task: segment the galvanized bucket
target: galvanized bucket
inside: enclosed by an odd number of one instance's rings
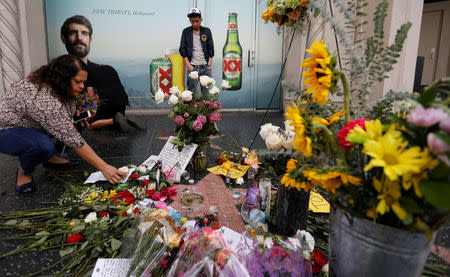
[[[330,218],[331,229],[330,234],[330,253],[329,257],[330,267],[330,276],[342,276],[387,277],[391,276],[396,277],[406,277],[421,276],[424,267],[429,253],[432,242],[427,240],[423,234],[410,232],[371,222],[367,220],[349,216],[345,214],[339,209],[331,209]]]

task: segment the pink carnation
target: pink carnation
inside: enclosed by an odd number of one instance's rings
[[[198,115],[197,120],[201,121],[203,125],[204,123],[205,125],[206,121],[207,121],[205,116],[203,115]]]
[[[449,145],[444,141],[439,138],[433,133],[429,133],[427,136],[427,145],[430,151],[436,155],[441,160],[449,166],[450,166],[450,161],[446,154],[446,152],[450,151],[450,145]]]
[[[352,149],[353,145],[354,144],[346,140],[347,135],[350,131],[351,130],[357,126],[358,126],[362,127],[365,131],[365,121],[371,121],[368,119],[359,119],[349,122],[342,128],[341,129],[337,135],[337,137],[339,140],[340,148],[347,151]]]
[[[443,130],[448,134],[450,134],[450,117],[447,113],[446,116],[446,118],[444,118],[440,121],[439,126],[442,130]]]
[[[407,115],[407,121],[417,126],[424,127],[429,127],[434,125],[439,122],[441,122],[449,118],[449,116],[442,110],[434,108],[429,108],[425,109],[420,105],[418,105],[411,113]]]
[[[184,118],[188,118],[189,117],[189,113],[185,112],[183,116]]]
[[[184,118],[181,116],[177,116],[175,119],[175,123],[178,125],[183,125],[184,123]]]
[[[202,130],[203,126],[202,120],[201,122],[198,118],[193,122],[193,126],[192,124],[194,130],[198,131]]]
[[[214,113],[209,116],[209,121],[213,123],[214,122],[216,122],[220,121],[221,117],[221,115],[217,113]]]
[[[214,109],[218,109],[222,108],[222,106],[221,102],[216,102],[218,103],[214,103],[213,106]]]

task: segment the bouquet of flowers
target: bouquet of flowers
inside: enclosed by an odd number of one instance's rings
[[[268,0],[267,3],[268,8],[262,13],[262,17],[266,23],[270,20],[272,22],[276,22],[279,26],[296,27],[299,25],[302,26],[306,18],[306,13],[308,8],[309,0]]]
[[[160,103],[167,98],[170,105],[172,105],[172,109],[167,116],[175,122],[175,131],[178,137],[172,143],[178,146],[178,150],[181,152],[185,145],[193,143],[197,144],[201,148],[206,147],[210,145],[210,137],[221,134],[217,127],[217,122],[221,121],[221,115],[222,105],[218,100],[220,89],[216,87],[215,80],[207,76],[200,76],[200,83],[205,93],[198,97],[196,92],[192,92],[188,90],[181,92],[176,85],[170,89],[170,96],[166,95],[160,90],[156,91],[155,98],[156,102]],[[190,77],[197,81],[198,78],[198,72],[191,72]]]

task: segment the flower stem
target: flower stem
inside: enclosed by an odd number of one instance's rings
[[[346,112],[345,117],[345,123],[346,123],[350,121],[350,89],[349,84],[346,77],[344,73],[340,71],[338,71],[339,76],[341,79],[343,87],[344,93],[344,108]]]

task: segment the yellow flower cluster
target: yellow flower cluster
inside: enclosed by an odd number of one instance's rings
[[[325,126],[328,126],[338,121],[342,115],[343,115],[347,112],[345,110],[341,110],[332,115],[326,119],[318,117],[313,117],[312,120],[313,123],[319,123]]]
[[[303,154],[305,157],[309,157],[312,155],[312,151],[311,138],[305,136],[306,127],[305,126],[305,121],[302,116],[300,110],[294,102],[292,102],[293,107],[288,106],[287,111],[285,115],[285,120],[291,120],[290,126],[294,127],[294,131],[296,135],[293,142],[294,146],[293,148],[298,151],[299,154]]]
[[[308,87],[305,93],[312,94],[313,101],[323,105],[327,102],[328,98],[328,93],[332,84],[333,71],[331,67],[331,57],[328,52],[327,46],[322,42],[315,41],[311,47],[311,49],[307,49],[306,51],[312,54],[312,57],[305,59],[301,65],[303,67],[309,69],[303,72],[303,76],[305,79],[303,85]]]
[[[290,159],[287,163],[286,168],[286,172],[283,176],[281,180],[281,184],[285,185],[288,189],[292,188],[296,188],[299,192],[302,188],[306,191],[308,191],[311,187],[310,183],[309,183],[305,181],[297,181],[289,176],[291,171],[297,169],[297,160],[293,159]]]
[[[101,200],[104,201],[112,197],[117,195],[117,194],[116,190],[109,190],[111,191],[105,190],[102,195],[102,196]]]
[[[314,170],[303,170],[302,173],[311,183],[314,186],[320,186],[328,191],[335,193],[336,189],[342,185],[346,185],[351,184],[357,186],[361,185],[360,179],[351,175],[342,172],[336,171],[329,171],[324,173],[320,173]]]

